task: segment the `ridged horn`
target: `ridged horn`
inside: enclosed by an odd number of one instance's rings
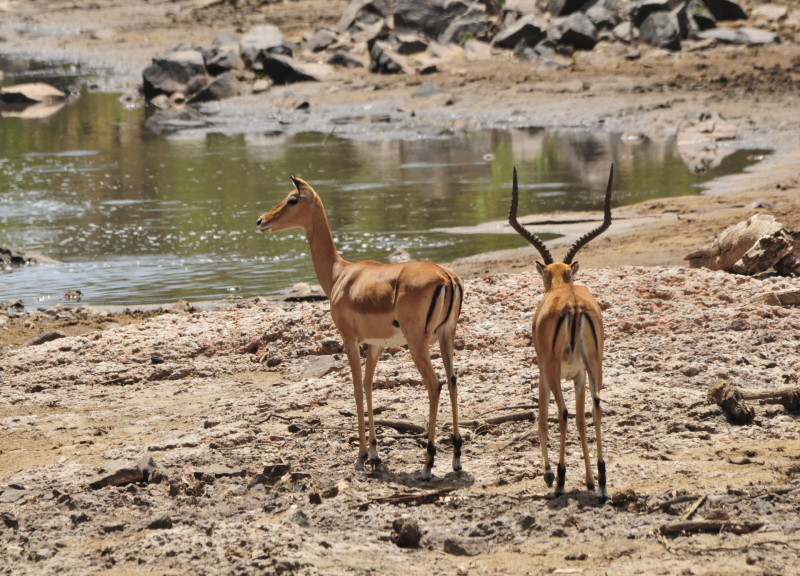
[[[508,220],[513,229],[524,238],[538,250],[544,260],[544,264],[548,265],[554,262],[553,258],[543,241],[534,234],[525,229],[517,220],[518,200],[518,184],[516,167],[514,167],[513,176],[512,198],[509,211]]]
[[[578,251],[589,242],[598,236],[610,226],[611,222],[611,198],[614,167],[612,162],[605,198],[604,211],[604,220],[602,224],[593,230],[587,233],[576,241],[567,253],[563,261],[566,264],[571,264]]]

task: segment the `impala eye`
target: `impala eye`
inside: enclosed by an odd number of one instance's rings
[[[298,196],[293,195],[288,198],[287,197],[286,203],[289,205],[295,205],[297,204],[299,200]]]

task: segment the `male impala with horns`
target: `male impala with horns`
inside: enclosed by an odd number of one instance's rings
[[[547,435],[549,398],[552,392],[557,406],[560,437],[560,445],[555,492],[556,497],[564,493],[566,468],[565,463],[566,432],[568,413],[564,400],[561,385],[562,378],[573,380],[576,390],[576,423],[580,437],[584,456],[586,485],[591,490],[595,488],[588,447],[585,412],[585,383],[588,375],[597,448],[598,485],[595,493],[602,502],[609,498],[606,483],[606,469],[602,451],[601,422],[602,413],[600,393],[602,387],[602,369],[604,334],[600,307],[587,288],[572,283],[579,269],[578,262],[572,262],[578,250],[607,229],[611,222],[610,204],[613,169],[612,165],[605,197],[603,224],[577,240],[570,249],[562,262],[555,262],[542,240],[525,229],[517,220],[518,196],[517,172],[514,168],[511,206],[509,212],[509,224],[539,251],[545,263],[536,262],[537,270],[542,276],[545,293],[535,312],[533,320],[533,341],[540,371],[539,382],[539,438],[541,447],[544,478],[548,487],[552,487],[555,478],[548,459]]]

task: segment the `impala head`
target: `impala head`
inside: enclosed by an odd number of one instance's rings
[[[579,263],[573,260],[578,251],[589,242],[607,229],[611,222],[611,210],[610,205],[613,176],[613,165],[612,163],[606,192],[604,208],[604,220],[602,224],[578,239],[568,251],[562,262],[555,262],[552,256],[542,240],[537,236],[524,228],[517,220],[518,198],[518,185],[516,168],[514,168],[513,177],[512,198],[508,217],[510,225],[524,238],[530,242],[540,253],[544,262],[536,261],[536,266],[543,279],[545,291],[549,291],[552,286],[571,283],[579,270]]]
[[[310,185],[300,178],[290,175],[292,181],[295,187],[277,206],[260,216],[257,222],[257,227],[260,232],[267,233],[297,227],[305,229],[310,222],[312,212],[309,208],[319,201],[317,194]]]

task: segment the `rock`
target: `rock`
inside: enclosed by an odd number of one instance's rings
[[[742,43],[751,46],[756,46],[774,44],[779,44],[781,41],[780,37],[776,34],[770,31],[747,27],[737,29],[737,34],[741,39]]]
[[[486,549],[487,545],[484,540],[476,539],[453,538],[449,538],[444,541],[444,552],[457,556],[475,556],[480,554]]]
[[[66,334],[61,331],[56,330],[52,331],[49,331],[36,336],[30,339],[23,344],[23,346],[35,346],[39,345],[62,338],[66,338]]]
[[[339,66],[347,68],[352,68],[365,67],[366,65],[361,59],[351,54],[345,50],[339,49],[329,56],[326,63],[332,66]]]
[[[204,476],[210,476],[215,478],[232,477],[243,477],[247,475],[247,471],[242,468],[234,468],[224,465],[212,465],[210,466],[195,470],[193,474],[196,479],[200,479]]]
[[[492,41],[492,45],[500,48],[515,49],[519,46],[530,47],[536,46],[545,36],[545,32],[543,27],[534,15],[529,15],[519,19],[511,26],[501,31]]]
[[[731,20],[746,19],[747,15],[738,0],[702,0],[705,5],[714,17],[719,21]]]
[[[467,61],[471,62],[490,59],[492,56],[491,47],[489,43],[477,40],[467,40],[464,44],[464,57]]]
[[[585,0],[549,0],[547,6],[549,12],[554,16],[563,16],[568,15],[577,11],[584,5]]]
[[[597,29],[587,15],[581,12],[576,12],[563,18],[555,19],[551,22],[551,26],[548,30],[548,39],[552,40],[560,44],[570,46],[577,50],[591,50],[597,44]]]
[[[363,27],[372,25],[379,21],[382,23],[393,14],[393,0],[352,0],[348,6],[346,7],[335,28],[338,33],[342,33],[359,27],[363,29]]]
[[[664,48],[675,51],[680,50],[681,46],[680,40],[681,32],[679,21],[675,14],[668,12],[659,11],[651,14],[643,21],[640,27],[640,39],[647,43],[660,48]]]
[[[800,232],[790,232],[784,229],[780,229],[771,234],[763,236],[732,266],[732,271],[739,274],[752,275],[759,274],[777,266],[785,257],[794,254],[800,258]]]
[[[400,55],[396,54],[388,43],[380,41],[375,41],[370,50],[370,71],[374,73],[387,74],[398,74],[407,72],[407,65]]]
[[[598,29],[612,29],[619,24],[620,20],[617,7],[615,0],[590,0],[581,7],[580,11],[584,13]]]
[[[404,548],[414,548],[418,546],[422,536],[418,523],[415,519],[407,518],[402,518],[393,520],[392,527],[393,531],[389,539],[399,547]]]
[[[438,42],[446,45],[453,43],[461,45],[469,39],[473,39],[488,40],[488,23],[485,8],[482,4],[470,3],[465,13],[453,17],[442,33],[435,37]],[[446,5],[449,7],[455,4]]]
[[[311,358],[305,365],[299,375],[300,380],[315,378],[320,378],[332,372],[341,370],[344,366],[343,362],[334,355],[322,355]]]
[[[29,104],[38,103],[51,104],[62,102],[66,99],[66,94],[56,88],[45,83],[35,82],[2,87],[0,90],[0,101],[7,104]]]
[[[307,40],[307,47],[313,52],[321,52],[337,42],[338,36],[336,32],[327,28],[321,27]]]
[[[258,55],[263,52],[282,52],[284,48],[284,40],[281,31],[275,25],[260,25],[252,28],[241,38],[240,45],[240,50],[241,56],[247,66],[252,67]]]
[[[257,56],[253,66],[254,70],[261,72],[272,79],[274,83],[280,85],[306,81],[321,81],[327,79],[331,74],[330,68],[325,64],[302,63],[293,61],[293,59],[286,56],[272,53],[268,51],[262,51]]]
[[[628,10],[631,21],[635,27],[640,28],[646,19],[651,15],[658,12],[669,12],[675,8],[679,3],[674,3],[674,0],[638,0],[629,5]]]
[[[23,489],[9,488],[5,488],[0,495],[0,504],[12,504],[20,500],[30,493]]]
[[[424,37],[418,34],[410,33],[406,33],[404,34],[398,34],[393,37],[392,43],[397,53],[401,55],[407,55],[416,54],[427,50],[429,43]]]
[[[213,76],[217,76],[234,69],[243,67],[243,62],[237,53],[223,48],[212,48],[203,52],[206,68],[209,74]]]
[[[726,120],[713,110],[697,113],[688,113],[686,118],[678,125],[676,136],[676,142],[679,147],[705,145],[716,141],[733,139],[736,135],[736,126]]]
[[[762,238],[780,230],[782,227],[772,216],[761,214],[752,215],[746,222],[738,223],[723,230],[711,245],[691,252],[683,259],[689,261],[691,268],[705,267],[714,270],[730,270],[736,262]]]
[[[204,57],[201,51],[192,49],[180,49],[171,52],[162,57],[154,59],[152,64],[143,71],[144,93],[146,99],[150,100],[158,95],[163,94],[170,96],[176,93],[192,94],[203,88],[207,82]]]
[[[719,43],[726,44],[743,44],[743,37],[738,34],[736,30],[725,28],[713,28],[698,32],[693,36],[700,40],[713,40]]]
[[[190,103],[200,102],[217,101],[233,97],[239,95],[242,91],[240,82],[232,72],[228,71],[221,74],[215,78],[204,88],[189,100]]]
[[[632,42],[634,38],[634,27],[630,21],[624,21],[614,27],[613,31],[613,35],[618,39],[623,42],[628,43]]]
[[[716,27],[716,19],[706,7],[701,0],[691,0],[687,7],[689,17],[695,24],[698,30],[707,30]]]
[[[447,91],[437,86],[431,82],[423,82],[411,96],[413,98],[426,98],[434,95],[447,93]],[[397,248],[389,257],[390,263],[411,261],[410,254],[402,248]]]
[[[144,474],[142,470],[138,468],[121,468],[116,471],[89,484],[90,489],[96,490],[108,486],[120,486],[132,483],[144,481]]]
[[[294,524],[304,527],[308,527],[310,523],[307,515],[302,509],[298,509],[289,517],[289,521]]]
[[[152,530],[165,529],[169,529],[173,528],[174,524],[172,519],[169,515],[165,514],[158,517],[154,520],[146,525],[146,528]]]
[[[157,466],[155,461],[151,455],[147,454],[137,462],[137,468],[141,471],[143,479],[146,483],[153,476]]]

